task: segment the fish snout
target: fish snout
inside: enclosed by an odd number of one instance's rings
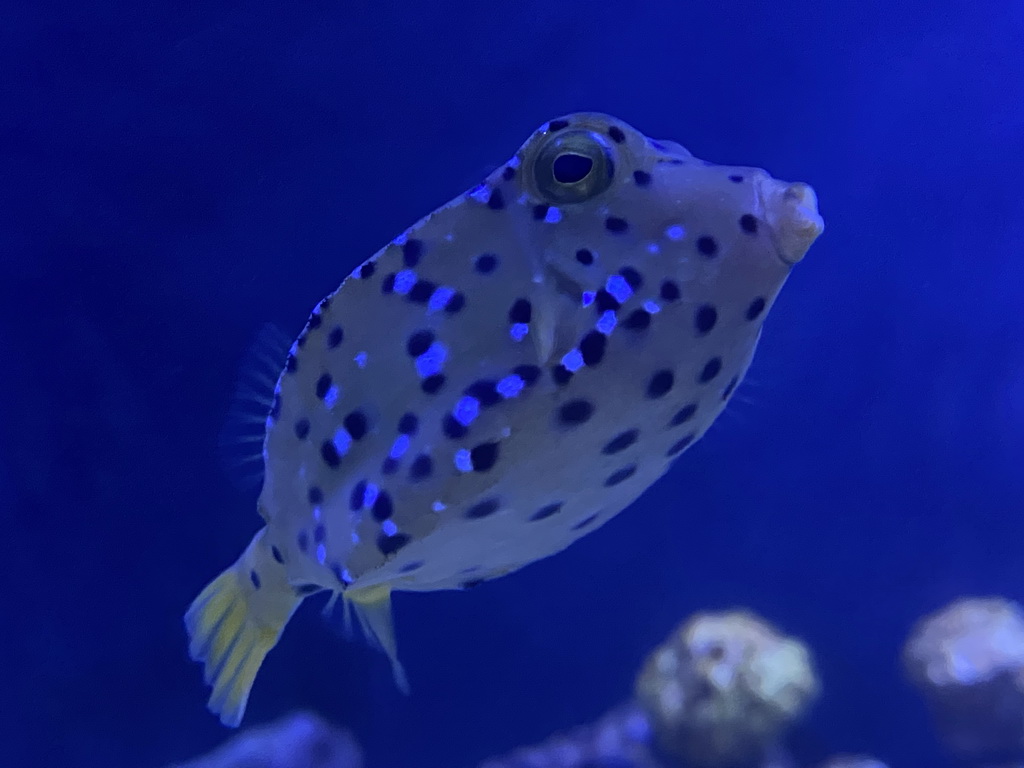
[[[765,177],[758,182],[758,191],[763,207],[765,218],[772,231],[779,254],[783,261],[791,265],[799,262],[816,239],[823,232],[824,222],[818,211],[816,194],[808,184],[800,182],[791,183]]]

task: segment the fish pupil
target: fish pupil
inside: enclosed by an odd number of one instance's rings
[[[554,178],[561,184],[574,184],[583,181],[590,173],[594,164],[592,159],[579,154],[566,152],[555,158],[552,170]]]

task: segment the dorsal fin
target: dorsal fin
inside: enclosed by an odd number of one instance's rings
[[[273,406],[276,384],[292,342],[280,328],[268,322],[260,328],[249,345],[239,366],[236,385],[224,424],[219,437],[219,453],[226,472],[236,486],[247,491],[254,490],[261,484],[263,476],[262,450],[268,414]]]

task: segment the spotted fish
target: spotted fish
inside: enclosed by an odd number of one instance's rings
[[[777,181],[759,168],[714,165],[697,159],[677,143],[649,139],[618,119],[584,112],[549,121],[533,134],[512,158],[478,185],[419,221],[361,265],[316,306],[286,358],[269,410],[263,443],[264,481],[257,508],[266,523],[238,560],[204,589],[185,614],[192,658],[204,664],[211,709],[226,725],[239,725],[258,669],[301,601],[314,592],[330,589],[388,654],[399,686],[407,685],[395,649],[390,592],[465,588],[556,553],[627,507],[712,425],[747,370],[767,313],[788,275],[824,227],[809,185]]]

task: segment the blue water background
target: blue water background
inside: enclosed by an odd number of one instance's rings
[[[396,597],[399,642],[415,693],[397,694],[382,656],[336,638],[312,608],[298,615],[259,676],[246,722],[262,723],[296,707],[310,707],[356,730],[373,768],[463,766],[597,716],[626,695],[643,656],[694,610],[747,605],[813,645],[825,688],[803,736],[809,753],[865,749],[901,767],[942,764],[920,703],[901,676],[897,653],[914,619],[959,595],[997,593],[1024,600],[1024,387],[1023,6],[1018,2],[840,0],[836,2],[387,2],[7,3],[0,28],[0,348],[4,365],[0,427],[0,666],[0,766],[154,767],[208,750],[226,734],[206,709],[199,668],[187,659],[181,614],[203,584],[237,555],[258,525],[251,497],[236,490],[222,472],[216,445],[242,353],[266,320],[296,333],[311,307],[359,262],[422,215],[480,180],[546,119],[578,109],[609,111],[654,137],[677,139],[702,159],[760,166],[816,187],[828,229],[793,275],[770,319],[749,381],[708,437],[634,507],[563,554],[470,592]]]

